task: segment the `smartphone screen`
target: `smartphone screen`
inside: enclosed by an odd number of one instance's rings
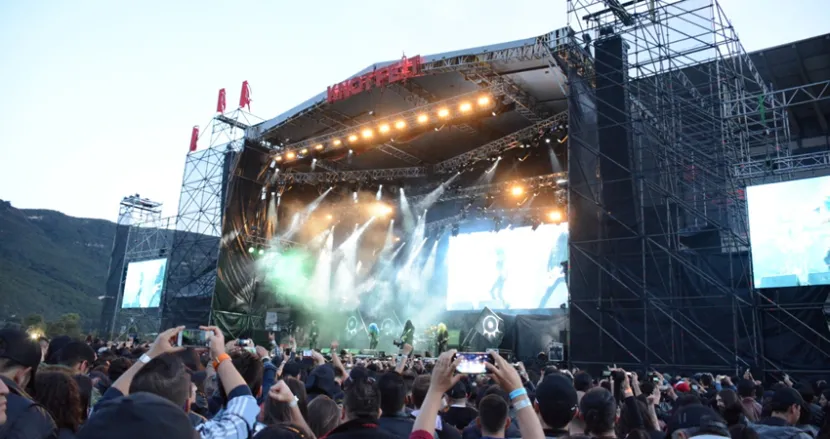
[[[209,332],[196,329],[185,329],[179,333],[178,340],[178,346],[197,347],[208,347],[209,343]]]
[[[609,377],[611,376],[611,372],[610,370],[606,370],[602,372],[602,376],[605,377]]]
[[[487,373],[485,363],[488,362],[493,363],[492,357],[489,353],[475,352],[470,353],[457,353],[456,356],[462,359],[455,370],[459,373],[466,374],[483,374]]]
[[[310,358],[313,356],[313,351],[311,350],[304,350],[303,353],[303,357]]]

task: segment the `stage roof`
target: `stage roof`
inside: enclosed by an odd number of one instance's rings
[[[749,55],[762,77],[770,82],[776,91],[830,80],[830,34],[826,34],[750,53]],[[793,106],[789,110],[791,131],[793,139],[830,135],[827,124],[830,119],[830,99],[809,104]]]
[[[252,127],[252,134],[276,146],[283,144],[289,147],[298,142],[364,123],[381,122],[385,118],[422,105],[495,87],[506,100],[515,103],[517,111],[506,111],[494,117],[486,117],[408,138],[389,142],[381,147],[358,152],[348,164],[339,158],[326,157],[336,170],[353,170],[418,166],[438,163],[531,125],[566,110],[565,74],[554,60],[553,53],[566,42],[567,32],[564,28],[533,38],[431,55],[422,56],[422,75],[381,88],[375,88],[334,103],[328,103],[325,91],[273,119]],[[382,62],[365,68],[351,77],[356,77],[397,61]],[[308,170],[307,163],[294,166],[297,171]]]
[[[327,157],[317,169],[333,171],[412,167],[439,163],[505,136],[565,110],[567,87],[565,74],[554,59],[554,54],[567,43],[569,30],[562,28],[538,37],[443,53],[423,56],[423,75],[382,88],[377,88],[328,104],[325,91],[276,117],[253,127],[249,136],[263,139],[276,147],[283,145],[289,147],[302,141],[366,123],[379,122],[390,116],[422,105],[497,86],[515,104],[516,111],[507,111],[495,117],[486,117],[466,124],[389,142],[381,147],[358,152],[348,163],[342,157]],[[748,54],[762,76],[775,91],[830,80],[830,33],[754,52]],[[830,116],[830,100],[791,106],[789,116],[793,139],[827,135]],[[382,62],[369,66],[351,77],[356,77],[395,62]],[[297,171],[310,171],[307,161],[292,166]]]

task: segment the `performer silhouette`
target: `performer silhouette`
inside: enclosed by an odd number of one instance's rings
[[[415,328],[411,320],[406,320],[403,331],[399,338],[399,342],[398,347],[402,348],[404,344],[408,344],[413,346],[414,340],[414,334]]]
[[[507,274],[505,266],[505,255],[503,249],[497,249],[496,254],[496,262],[497,278],[490,291],[491,299],[495,301],[498,300],[506,307],[508,306],[503,297],[503,291],[506,281]]]
[[[379,326],[375,323],[370,323],[368,326],[368,333],[370,341],[369,349],[374,350],[377,348],[379,335]]]
[[[448,346],[448,340],[449,336],[447,326],[443,323],[439,323],[437,328],[436,335],[436,340],[437,356],[447,350]]]
[[[316,320],[312,320],[311,325],[309,331],[309,348],[313,350],[317,348],[317,341],[319,333],[319,330],[317,325]]]

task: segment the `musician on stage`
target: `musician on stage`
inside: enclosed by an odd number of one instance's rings
[[[406,320],[403,330],[398,340],[395,344],[401,349],[405,344],[409,344],[410,346],[414,346],[414,336],[415,328],[411,320]]]
[[[317,325],[316,320],[312,320],[311,325],[309,331],[309,349],[313,350],[317,348],[317,341],[319,333],[319,330]]]
[[[437,351],[436,355],[440,356],[441,353],[445,352],[448,348],[448,342],[449,336],[447,326],[443,323],[439,323],[437,327],[436,336],[436,343]]]
[[[368,333],[370,341],[369,349],[374,350],[377,348],[379,336],[379,326],[375,323],[370,323],[368,326]]]

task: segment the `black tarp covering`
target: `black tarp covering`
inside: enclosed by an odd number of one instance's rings
[[[105,286],[105,294],[102,304],[101,318],[98,333],[108,337],[113,329],[113,320],[117,302],[120,286],[126,274],[124,264],[125,253],[130,226],[118,224],[116,229],[112,247],[107,279]]]

